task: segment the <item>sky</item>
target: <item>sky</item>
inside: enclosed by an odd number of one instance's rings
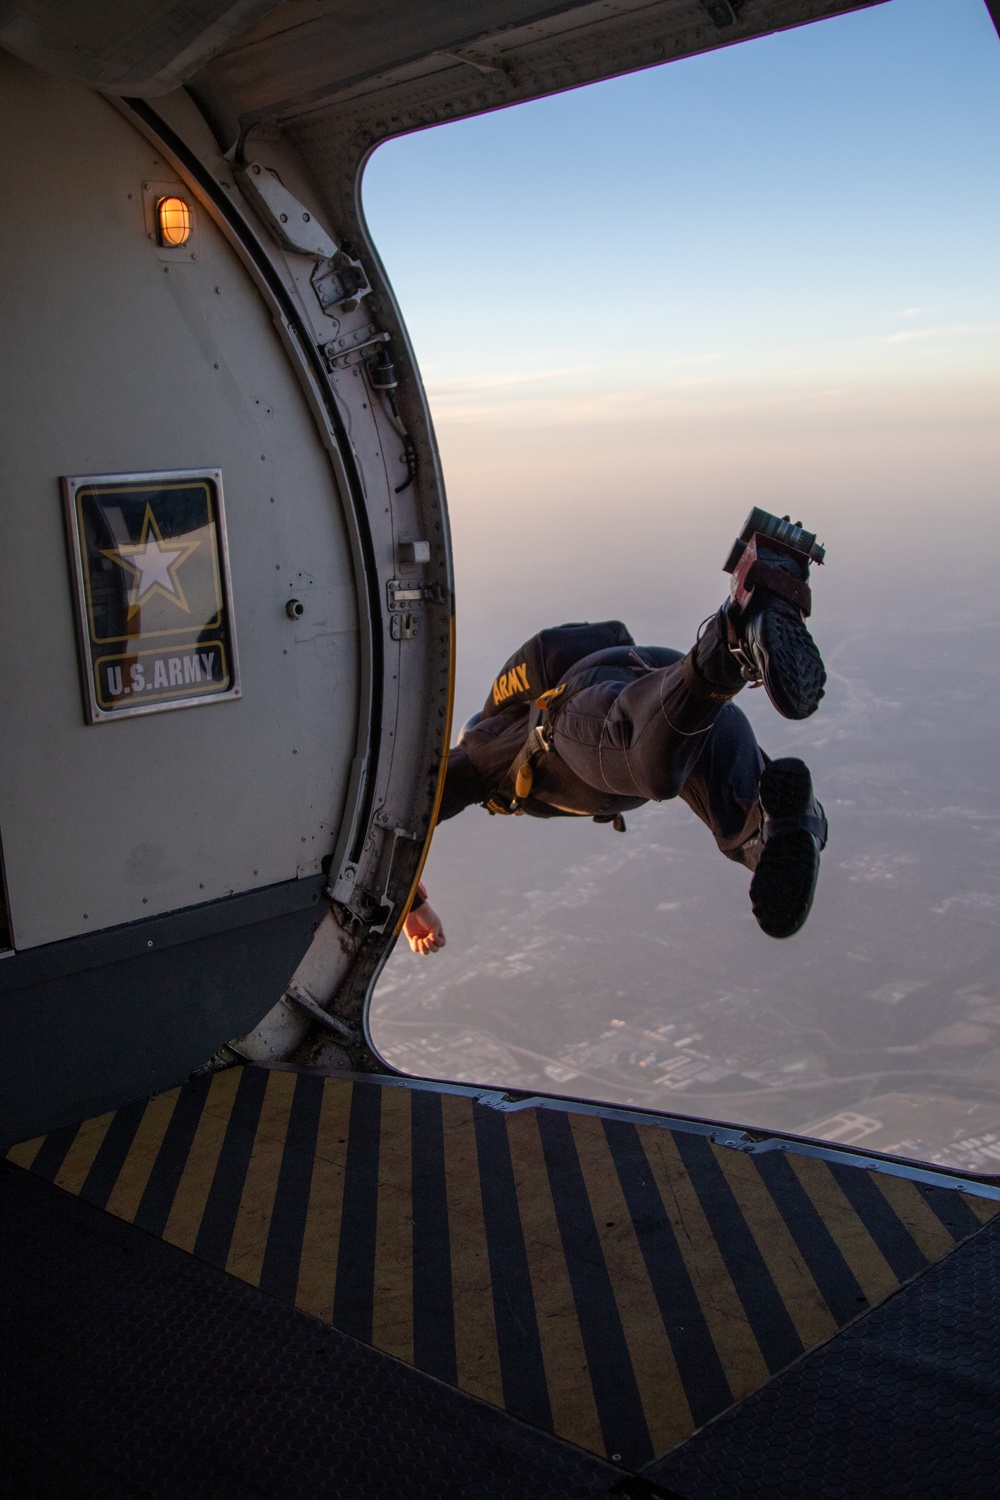
[[[794,725],[776,715],[762,692],[739,700],[769,754],[804,754],[830,813],[832,830],[815,910],[804,932],[787,944],[757,934],[746,901],[744,872],[720,858],[682,807],[649,808],[610,846],[606,829],[486,818],[474,808],[437,832],[425,874],[450,945],[432,960],[397,949],[375,998],[375,1012],[426,1048],[425,1072],[472,1078],[452,1057],[449,1025],[554,1056],[635,1014],[683,1021],[683,1004],[698,1005],[710,1038],[714,1008],[750,984],[748,1057],[803,1043],[838,1008],[843,1032],[802,1099],[739,1107],[756,1121],[804,1130],[818,1116],[817,1088],[831,1113],[898,1086],[896,1050],[920,1064],[919,1089],[966,1078],[971,1100],[977,1053],[966,1016],[970,995],[995,997],[1000,1029],[1000,807],[995,779],[996,699],[992,696],[1000,637],[1000,41],[982,0],[901,0],[383,144],[367,168],[364,207],[407,323],[425,380],[443,463],[455,551],[458,626],[457,723],[481,706],[492,676],[520,641],[558,620],[624,618],[637,640],[685,649],[729,583],[720,570],[744,517],[754,504],[801,519],[828,547],[827,567],[815,571],[813,629],[830,668],[829,693],[813,719]],[[965,1113],[964,1083],[945,1120],[920,1103],[921,1153],[945,1146]],[[515,984],[496,1005],[496,978],[509,962],[510,933],[532,932]],[[869,1083],[836,1082],[851,1047],[869,1051]],[[536,1000],[556,983],[569,995],[564,1033]],[[871,1143],[891,1148],[896,1105],[872,1104],[884,1132]],[[889,1009],[875,996],[918,993],[914,1005]],[[523,899],[526,871],[552,897]]]
[[[577,571],[590,551],[662,524],[703,537],[712,568],[686,567],[676,597],[678,619],[717,573],[716,556],[753,502],[782,509],[812,505],[806,523],[846,542],[860,515],[939,514],[940,504],[982,506],[995,494],[995,406],[1000,374],[1000,282],[997,277],[1000,43],[982,0],[889,0],[888,4],[394,140],[376,150],[363,179],[364,208],[417,350],[442,451],[459,567],[460,682],[487,671],[489,620],[499,600],[495,551],[497,514],[519,542],[525,610],[515,607],[512,628],[528,625],[543,576],[553,608],[570,606],[574,590],[552,580],[552,551]],[[656,584],[653,575],[628,593],[634,608]],[[647,544],[632,559],[641,572],[652,567]],[[617,582],[597,590],[611,608]]]
[[[1000,124],[997,36],[982,0],[889,0],[888,4],[396,140],[377,150],[365,173],[364,200],[370,224],[392,277],[438,410],[472,420],[502,413],[581,420],[587,396],[644,397],[750,378],[777,381],[864,374],[908,380],[994,368],[1000,304],[995,271],[998,215],[993,152]]]

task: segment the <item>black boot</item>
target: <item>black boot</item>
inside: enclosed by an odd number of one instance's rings
[[[815,711],[823,695],[826,676],[820,654],[805,624],[802,612],[796,603],[764,585],[754,588],[750,603],[743,609],[731,602],[728,610],[730,647],[748,681],[762,682],[773,705],[785,718],[803,720]],[[792,581],[792,594],[805,583],[808,566],[787,555],[760,549],[760,561],[774,577],[775,587],[781,587],[783,573]]]
[[[760,777],[759,796],[762,815],[761,841],[763,848],[750,887],[750,897],[755,918],[764,932],[775,938],[788,938],[803,926],[811,908],[819,871],[820,853],[827,840],[827,821],[821,805],[814,797],[810,773],[803,761],[794,757],[770,761]]]

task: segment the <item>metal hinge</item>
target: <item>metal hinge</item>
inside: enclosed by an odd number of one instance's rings
[[[385,344],[391,338],[388,333],[377,331],[373,325],[366,325],[361,328],[323,345],[322,350],[326,360],[328,370],[344,369],[361,362],[373,347]]]
[[[336,881],[326,889],[326,894],[331,901],[346,906],[349,902],[357,881],[357,866],[348,863],[342,869]]]
[[[281,245],[297,253],[327,260],[338,255],[338,247],[315,217],[284,185],[276,172],[263,164],[251,161],[236,171],[237,182]]]

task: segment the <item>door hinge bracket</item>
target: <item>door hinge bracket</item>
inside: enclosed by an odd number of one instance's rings
[[[285,992],[285,998],[304,1011],[317,1023],[353,1045],[357,1043],[359,1039],[357,1031],[346,1023],[326,1011],[313,997],[293,983]]]
[[[283,184],[276,171],[260,163],[251,161],[236,171],[237,182],[279,243],[286,249],[328,262],[339,255],[338,247],[314,215]]]

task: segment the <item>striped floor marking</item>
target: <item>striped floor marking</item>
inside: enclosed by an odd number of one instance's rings
[[[499,1112],[462,1095],[248,1068],[233,1069],[10,1149],[8,1160],[357,1338],[595,1453],[638,1467],[660,1456],[967,1238],[1000,1211],[993,1200],[803,1155],[774,1151],[753,1156],[713,1144],[704,1136],[550,1107]]]

